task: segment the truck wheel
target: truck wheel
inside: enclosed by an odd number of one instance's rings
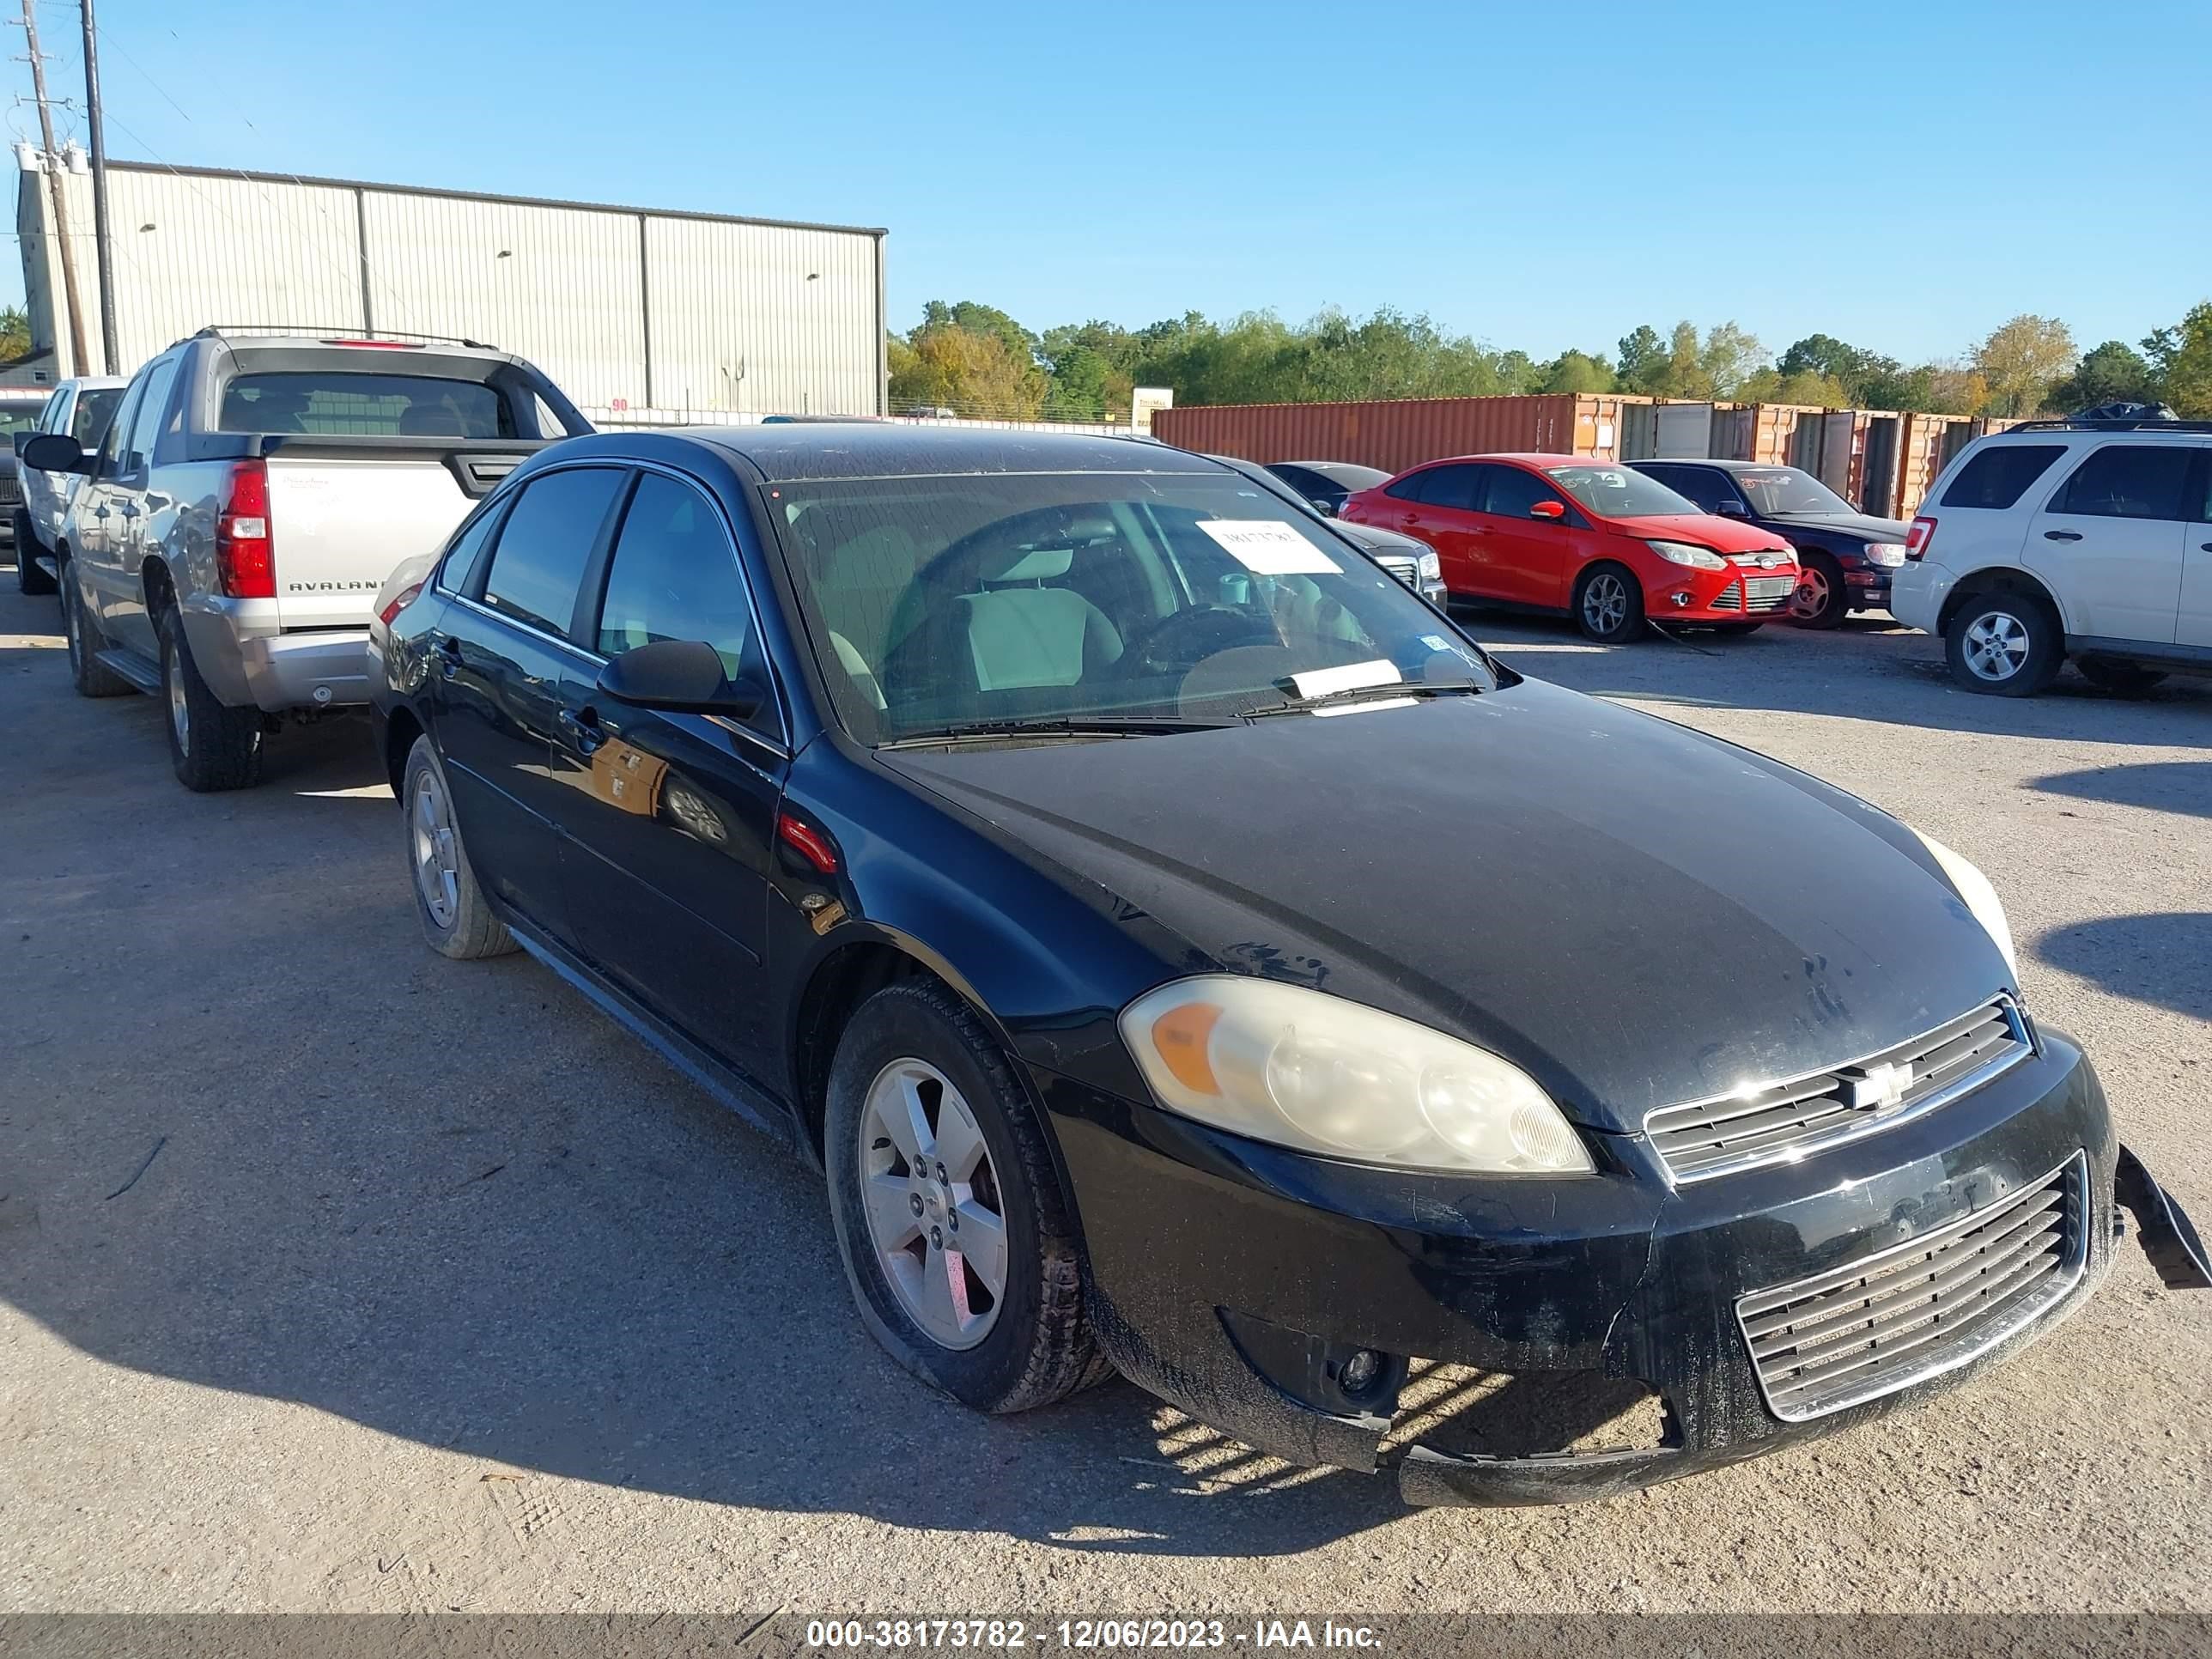
[[[518,947],[507,927],[495,917],[476,878],[462,838],[441,769],[428,737],[419,737],[409,752],[401,786],[404,826],[417,912],[428,943],[441,954],[457,960],[481,959],[510,953]]]
[[[80,696],[90,698],[112,697],[132,691],[136,688],[95,659],[98,653],[108,648],[105,636],[85,611],[77,586],[64,564],[61,598],[67,652],[74,686]]]
[[[2083,658],[2075,665],[2089,683],[2112,696],[2123,698],[2143,697],[2168,678],[2166,672],[2110,658]]]
[[[980,1412],[1006,1413],[1057,1401],[1110,1372],[1092,1337],[1085,1307],[1080,1236],[1063,1201],[1050,1151],[1020,1079],[973,1011],[941,984],[920,979],[898,982],[871,996],[844,1028],[829,1079],[824,1147],[833,1221],[848,1279],[865,1325],[891,1356],[917,1377]]]
[[[41,595],[54,592],[56,584],[36,562],[36,558],[43,550],[32,531],[30,519],[27,511],[19,507],[13,514],[13,532],[17,585],[20,592],[27,595]]]
[[[1573,615],[1583,635],[1599,643],[1620,643],[1638,637],[1643,631],[1644,611],[1641,586],[1635,575],[1623,565],[1602,562],[1586,569],[1577,585],[1572,601]]]
[[[2060,670],[2064,659],[2063,634],[2057,618],[2037,599],[1999,589],[1970,598],[1951,619],[1945,637],[1947,658],[1953,678],[1967,690],[1987,695],[2021,696],[2034,695],[2046,688]]]
[[[179,615],[173,605],[162,612],[159,624],[163,694],[168,716],[167,729],[175,775],[186,787],[200,793],[249,787],[259,781],[264,723],[258,708],[234,708],[218,701],[195,665]]]

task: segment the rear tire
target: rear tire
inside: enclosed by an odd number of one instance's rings
[[[417,913],[427,942],[442,955],[458,960],[482,959],[510,953],[519,947],[508,929],[495,915],[472,869],[442,771],[428,738],[418,737],[410,750],[403,775],[400,794],[409,865]]]
[[[1600,643],[1616,644],[1640,636],[1645,617],[1641,583],[1626,567],[1609,562],[1591,565],[1579,578],[1573,592],[1572,613],[1577,626],[1585,637]]]
[[[27,511],[20,507],[13,514],[13,533],[18,591],[27,595],[45,595],[55,592],[56,583],[35,562],[44,550],[33,532]]]
[[[168,716],[166,726],[175,775],[183,785],[196,793],[216,793],[249,787],[259,781],[263,748],[263,719],[257,708],[235,708],[220,702],[196,667],[179,611],[172,605],[162,612],[158,624],[163,699]]]
[[[2112,659],[2087,658],[2077,660],[2076,666],[2088,682],[2112,696],[2127,699],[2143,697],[2168,678],[2166,672],[2150,669],[2137,664]]]
[[[1850,595],[1840,565],[1826,554],[1809,553],[1802,557],[1800,582],[1790,602],[1789,616],[1798,626],[1816,629],[1831,629],[1841,625],[1849,609]]]
[[[98,654],[109,647],[96,623],[86,613],[76,583],[65,563],[61,597],[67,652],[74,687],[80,696],[89,698],[112,697],[134,691],[135,687],[95,659]]]
[[[1964,688],[1984,696],[2024,696],[2036,695],[2049,686],[2064,661],[2063,632],[2057,618],[2040,599],[1997,589],[1967,599],[1952,618],[1945,634],[1946,655],[1953,678]]]
[[[1054,1402],[1111,1374],[1087,1321],[1080,1234],[1064,1202],[1052,1155],[1019,1075],[973,1010],[938,981],[916,978],[887,986],[864,1003],[843,1030],[829,1079],[824,1146],[832,1215],[848,1277],[864,1323],[887,1352],[915,1376],[979,1412],[1006,1414]],[[952,1217],[966,1218],[969,1236],[987,1242],[963,1252]],[[979,1304],[994,1272],[1000,1287],[979,1312]],[[931,1299],[941,1275],[954,1290]]]

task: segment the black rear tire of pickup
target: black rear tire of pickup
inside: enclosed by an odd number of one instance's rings
[[[441,955],[458,960],[481,959],[510,953],[519,947],[507,927],[495,915],[472,868],[443,773],[428,737],[416,738],[407,757],[400,789],[404,832],[417,914],[427,942]]]
[[[68,656],[74,687],[80,696],[90,698],[114,697],[137,690],[132,684],[96,660],[97,654],[109,647],[96,622],[86,612],[73,575],[64,564],[61,601]]]
[[[28,512],[20,507],[14,512],[12,524],[18,590],[27,595],[43,595],[55,592],[56,582],[35,562],[43,550],[33,532]]]
[[[172,606],[162,612],[159,623],[163,699],[168,716],[166,727],[175,775],[184,786],[197,793],[216,793],[250,787],[259,781],[263,744],[263,719],[258,708],[234,708],[221,702],[199,674],[179,612]]]

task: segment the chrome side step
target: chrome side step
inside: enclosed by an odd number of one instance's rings
[[[142,692],[149,695],[159,695],[161,690],[161,678],[157,665],[127,647],[112,647],[95,653],[94,660],[106,667]]]

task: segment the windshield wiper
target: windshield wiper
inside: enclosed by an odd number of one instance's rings
[[[1100,714],[1047,717],[967,724],[908,733],[876,746],[880,750],[896,750],[1035,736],[1115,737],[1125,738],[1179,733],[1224,727],[1238,723],[1231,719],[1172,716]]]
[[[1308,714],[1324,708],[1338,708],[1365,702],[1481,694],[1491,688],[1472,680],[1439,683],[1393,683],[1352,687],[1312,697],[1297,697],[1289,680],[1277,683],[1287,693],[1285,702],[1243,710],[1243,718],[1251,720],[1292,714]]]

